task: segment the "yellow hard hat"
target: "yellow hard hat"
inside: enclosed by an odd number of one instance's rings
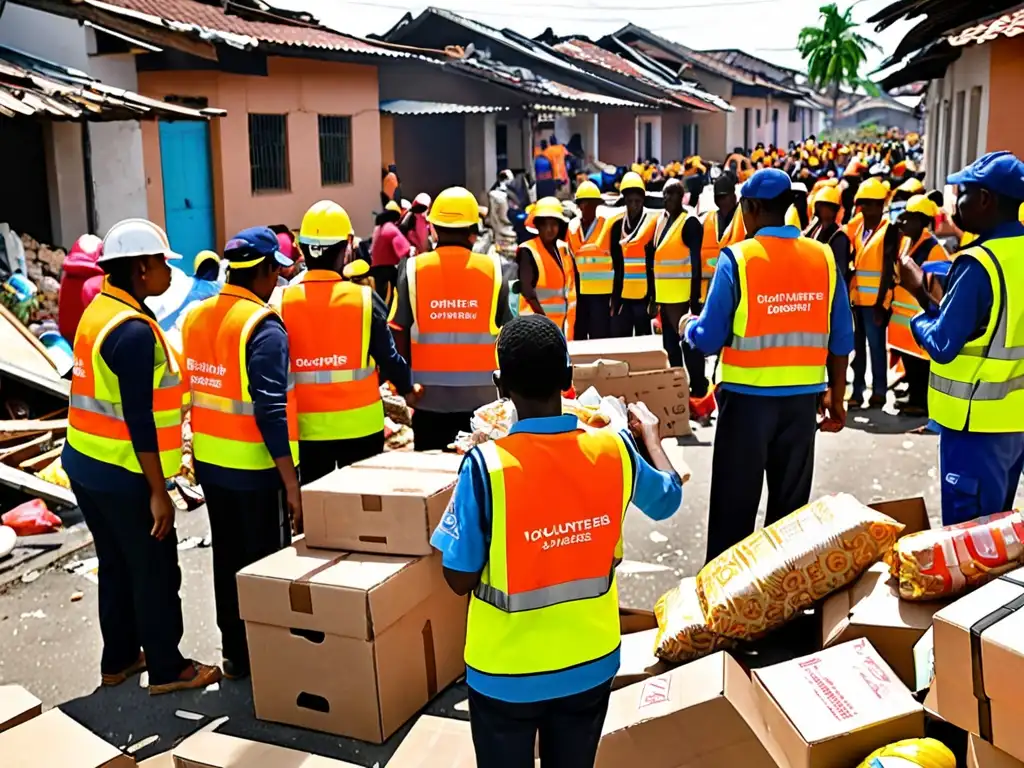
[[[400,204],[393,200],[388,202],[385,206],[385,210],[401,214],[402,212],[402,208]]]
[[[620,192],[624,192],[633,189],[645,191],[645,185],[640,175],[636,172],[630,171],[623,175],[619,187]]]
[[[196,254],[193,264],[193,272],[196,272],[202,264],[208,261],[213,261],[219,263],[220,257],[217,253],[211,250],[202,250]]]
[[[546,197],[537,201],[530,214],[532,219],[545,218],[553,218],[563,222],[568,221],[564,213],[561,201],[554,197]]]
[[[909,178],[897,187],[897,191],[908,192],[916,196],[924,190],[924,185],[918,178]]]
[[[369,264],[363,259],[355,259],[344,266],[342,274],[347,279],[351,280],[365,276],[369,273],[370,269]]]
[[[861,184],[858,189],[855,196],[855,201],[868,200],[884,201],[888,198],[890,190],[888,184],[876,178],[870,178]]]
[[[930,218],[936,218],[940,211],[939,206],[932,200],[925,195],[919,194],[912,197],[907,201],[906,212],[922,214]]]
[[[353,233],[351,221],[345,209],[335,202],[327,200],[321,200],[309,208],[303,218],[299,233],[299,240],[301,244],[327,247],[341,242],[348,239]]]
[[[478,226],[480,218],[479,206],[475,197],[469,190],[462,187],[451,187],[442,191],[434,201],[427,219],[432,225],[450,228],[468,228]]]
[[[814,203],[826,203],[841,206],[842,202],[841,197],[841,192],[837,186],[823,186],[815,196]]]
[[[584,200],[602,200],[600,191],[594,182],[588,180],[581,183],[578,187],[575,196],[575,200],[579,201]]]
[[[874,751],[857,768],[870,768],[877,766],[907,768],[955,768],[957,762],[955,756],[944,744],[933,738],[914,738],[893,743]]]

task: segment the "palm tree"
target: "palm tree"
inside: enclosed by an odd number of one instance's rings
[[[827,89],[833,97],[833,126],[838,122],[838,105],[842,85],[852,88],[863,87],[873,95],[877,94],[877,86],[859,77],[860,67],[866,62],[868,49],[881,50],[876,42],[856,32],[858,24],[852,20],[852,5],[841,13],[835,2],[820,7],[819,25],[805,27],[799,32],[797,49],[807,64],[807,76],[811,83],[818,88]]]

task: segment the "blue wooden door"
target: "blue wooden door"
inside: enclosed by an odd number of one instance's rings
[[[192,274],[194,256],[203,249],[216,250],[214,212],[210,162],[209,125],[204,121],[160,121],[159,128],[166,228],[172,248],[184,257],[179,266],[188,274]]]

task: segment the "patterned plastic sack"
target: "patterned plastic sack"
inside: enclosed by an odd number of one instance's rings
[[[890,567],[890,573],[899,580],[900,597],[909,600],[929,600],[963,593],[1024,564],[1024,517],[1020,512],[1010,511],[983,517],[964,523],[908,535],[898,542],[886,560]]]
[[[751,535],[704,566],[697,576],[697,591],[708,626],[715,633],[736,639],[755,640],[781,625],[828,594],[849,584],[871,565],[891,550],[904,526],[891,518],[864,505],[847,493],[821,498]]]
[[[655,655],[662,660],[680,663],[694,660],[718,651],[732,647],[735,643],[731,639],[717,635],[707,627],[697,594],[695,577],[689,577],[682,580],[678,586],[672,588],[659,598],[654,607],[658,628],[655,645]]]

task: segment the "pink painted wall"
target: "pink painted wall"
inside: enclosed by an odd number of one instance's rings
[[[599,113],[598,136],[598,153],[600,161],[620,166],[629,165],[635,161],[636,137],[636,116],[630,109],[605,109]]]
[[[236,232],[249,226],[282,223],[297,229],[308,206],[326,197],[339,203],[350,213],[357,235],[368,236],[372,229],[372,211],[379,206],[381,154],[377,67],[300,59],[273,58],[268,61],[268,77],[250,76],[201,71],[139,72],[139,92],[159,100],[168,95],[206,97],[210,106],[226,110],[228,116],[211,121],[211,156],[218,242],[223,243]],[[248,132],[248,113],[287,114],[290,191],[251,193]],[[352,184],[321,186],[317,114],[352,116]],[[158,128],[155,122],[142,122],[148,209],[153,220],[163,225],[164,207]]]

